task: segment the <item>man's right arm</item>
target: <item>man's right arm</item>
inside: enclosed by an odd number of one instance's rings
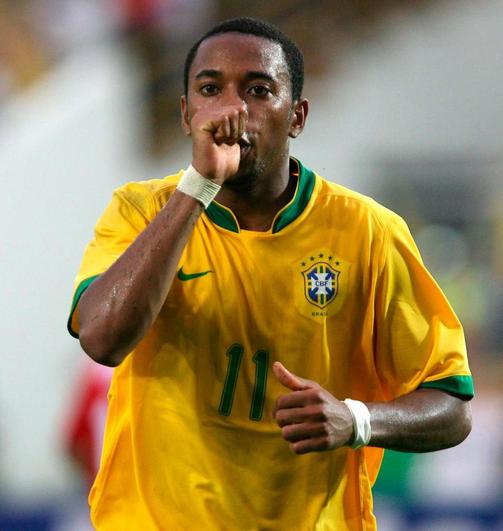
[[[78,306],[79,338],[82,348],[93,359],[99,363],[110,366],[117,366],[146,334],[159,314],[172,284],[180,257],[197,221],[203,210],[202,204],[196,199],[176,189],[166,204],[146,228],[117,260],[87,288],[80,299]],[[237,142],[243,133],[247,120],[247,110],[241,106],[226,106],[216,110],[206,109],[195,113],[188,126],[193,146],[193,157],[192,166],[201,174],[220,185],[237,171],[240,159],[240,149]]]
[[[117,366],[145,335],[160,311],[173,281],[179,259],[197,220],[202,213],[203,207],[197,200],[176,190],[167,203],[155,218],[108,270],[95,280],[84,293],[79,302],[79,337],[82,348],[94,360],[105,365]]]

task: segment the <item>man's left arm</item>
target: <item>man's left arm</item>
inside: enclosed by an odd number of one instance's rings
[[[370,412],[371,424],[371,439],[369,445],[394,450],[410,452],[426,452],[440,450],[454,446],[462,442],[469,434],[471,430],[471,407],[469,402],[438,389],[419,389],[389,402],[366,404]]]
[[[469,402],[437,389],[418,389],[388,402],[371,402],[365,403],[370,413],[371,439],[367,445],[406,452],[426,452],[440,450],[454,446],[462,442],[471,431],[471,411]],[[278,380],[291,391],[277,399],[274,416],[282,431],[283,438],[290,443],[291,450],[297,454],[335,449],[344,446],[351,446],[355,436],[353,417],[347,405],[336,398],[315,382],[298,377],[289,371],[280,363],[276,362],[272,368]]]

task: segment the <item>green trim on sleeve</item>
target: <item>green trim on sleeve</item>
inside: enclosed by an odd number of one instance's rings
[[[72,303],[70,313],[67,324],[68,331],[73,337],[79,339],[79,334],[72,329],[72,318],[78,303],[81,297],[84,292],[89,286],[99,275],[95,275],[82,281],[79,285],[75,292]]]
[[[452,376],[433,381],[427,381],[422,383],[418,388],[432,388],[441,390],[449,393],[464,399],[471,399],[474,395],[473,377],[468,375],[466,376]]]

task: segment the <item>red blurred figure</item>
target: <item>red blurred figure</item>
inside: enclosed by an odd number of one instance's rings
[[[107,396],[110,381],[113,373],[113,369],[86,360],[76,392],[76,398],[69,414],[65,431],[65,445],[69,453],[80,466],[88,484],[92,484],[97,472],[101,455],[103,439],[103,435],[108,403]]]
[[[125,15],[127,25],[132,28],[138,28],[150,24],[152,21],[156,12],[160,9],[161,4],[160,0],[122,0],[122,9]]]

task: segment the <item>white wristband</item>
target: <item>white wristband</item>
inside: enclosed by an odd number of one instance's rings
[[[220,190],[221,186],[204,177],[191,165],[184,171],[184,172],[177,186],[178,190],[200,201],[206,209]]]
[[[366,405],[360,401],[349,399],[345,399],[344,402],[349,408],[353,420],[354,432],[354,439],[351,448],[356,449],[369,444],[371,437],[370,413]]]

